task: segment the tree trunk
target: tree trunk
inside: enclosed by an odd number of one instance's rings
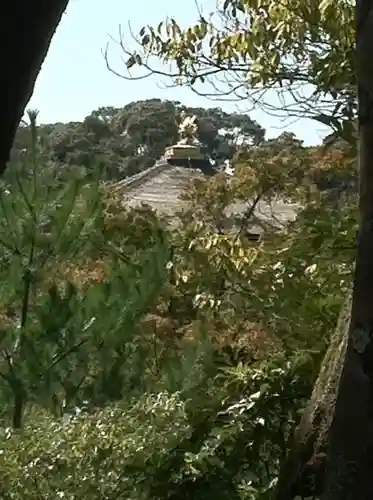
[[[276,500],[292,500],[298,495],[302,498],[319,498],[323,500],[373,500],[373,494],[373,0],[357,0],[357,64],[360,144],[359,153],[360,188],[360,224],[352,300],[348,300],[326,355],[310,401],[298,427],[291,449],[280,475]]]
[[[19,0],[14,2],[8,0],[2,10],[1,18],[0,45],[1,90],[0,95],[0,176],[5,170],[16,131],[27,104],[33,92],[36,79],[49,48],[52,37],[68,4],[68,0]]]

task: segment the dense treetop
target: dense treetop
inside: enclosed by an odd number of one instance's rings
[[[178,125],[180,113],[185,110],[188,115],[197,115],[199,139],[205,153],[219,160],[231,158],[240,144],[257,144],[263,141],[266,131],[246,114],[228,113],[219,108],[186,107],[179,102],[152,99],[143,101],[132,102],[121,108],[103,107],[93,111],[82,122],[56,123],[39,126],[41,137],[52,148],[55,159],[66,165],[90,168],[93,163],[101,165],[107,179],[119,179],[138,172],[152,165],[163,153],[165,148],[178,140]],[[21,126],[18,131],[13,148],[13,158],[30,143],[30,133],[28,128]]]

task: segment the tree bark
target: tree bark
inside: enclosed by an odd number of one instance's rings
[[[6,2],[1,15],[0,48],[1,81],[0,104],[0,175],[4,172],[17,128],[22,117],[26,106],[33,92],[36,79],[49,48],[54,33],[68,4],[68,0],[18,0]]]
[[[308,406],[297,429],[291,449],[280,475],[276,500],[292,500],[298,495],[302,498],[315,498],[323,500],[373,500],[373,494],[373,0],[358,0],[356,13],[357,31],[356,67],[358,80],[359,124],[360,223],[352,299],[348,301],[341,314],[340,321],[322,365],[321,371]]]

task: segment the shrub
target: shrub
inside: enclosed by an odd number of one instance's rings
[[[128,405],[118,404],[93,413],[70,416],[58,421],[40,413],[20,432],[6,430],[0,442],[0,495],[5,500],[54,500],[58,498],[79,500],[126,499],[143,500],[188,499],[265,499],[274,486],[280,460],[286,451],[286,443],[312,383],[312,365],[307,361],[279,359],[256,368],[248,368],[243,365],[225,370],[207,387],[174,394],[162,392],[145,395]]]

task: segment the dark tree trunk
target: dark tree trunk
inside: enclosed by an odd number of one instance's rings
[[[292,500],[298,495],[304,498],[319,498],[323,500],[373,500],[373,494],[373,0],[357,0],[357,64],[360,141],[359,161],[360,179],[360,226],[352,300],[349,300],[341,315],[339,324],[326,355],[310,401],[299,426],[287,460],[281,473],[278,488],[277,500]]]
[[[0,68],[1,72],[0,83],[0,175],[5,170],[16,131],[27,104],[33,92],[36,79],[49,48],[52,37],[68,4],[68,0],[18,0],[6,2],[1,14],[0,47]]]

